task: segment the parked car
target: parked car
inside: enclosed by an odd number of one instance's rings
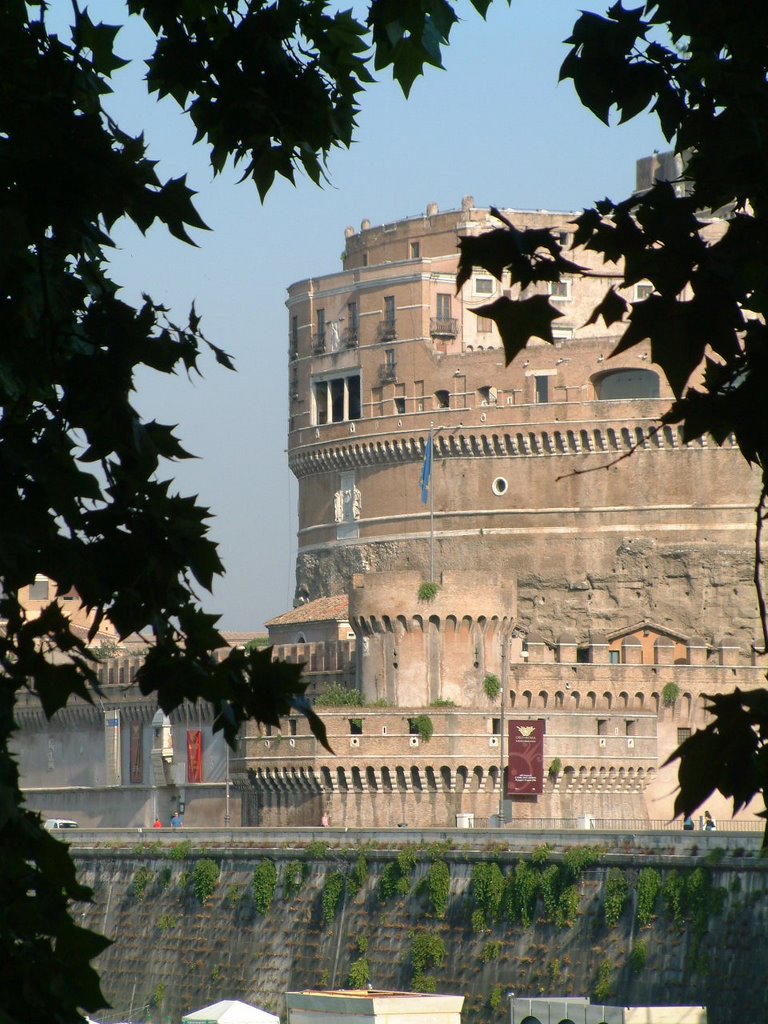
[[[44,823],[44,828],[48,830],[69,829],[77,828],[80,826],[76,821],[68,819],[55,818],[53,819],[47,819]]]

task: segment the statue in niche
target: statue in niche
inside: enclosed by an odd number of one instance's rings
[[[346,488],[336,491],[334,495],[334,515],[336,523],[340,523],[351,522],[359,519],[361,514],[361,492],[357,487],[353,486],[352,488]]]

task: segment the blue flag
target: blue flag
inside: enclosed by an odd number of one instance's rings
[[[423,504],[426,504],[428,500],[431,471],[432,457],[432,431],[430,430],[426,445],[420,477],[421,499]]]

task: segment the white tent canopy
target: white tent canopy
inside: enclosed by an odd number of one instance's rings
[[[183,1016],[182,1021],[186,1024],[281,1024],[278,1017],[252,1005],[236,1000],[223,1000]]]

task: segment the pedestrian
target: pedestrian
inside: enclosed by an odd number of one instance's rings
[[[329,825],[329,819],[327,813],[323,813],[321,820],[321,826],[326,829]]]
[[[694,822],[690,815],[686,815],[684,819],[683,826],[683,830],[689,831],[694,829]]]
[[[177,829],[182,827],[182,820],[178,813],[179,812],[174,812],[170,820],[170,824],[172,828]]]
[[[158,829],[162,828],[162,824],[159,818],[160,817],[156,817],[154,821],[153,826],[154,829]]]
[[[716,830],[716,823],[708,810],[705,810],[704,815],[704,822],[703,829],[706,831]]]

